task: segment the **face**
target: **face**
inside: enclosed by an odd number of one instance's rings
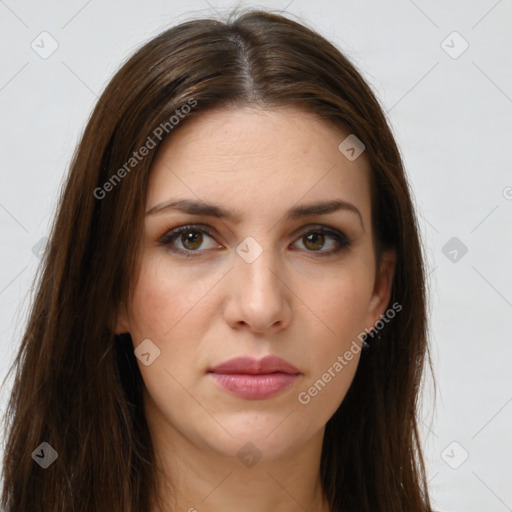
[[[364,154],[350,162],[337,147],[350,133],[330,126],[314,115],[287,107],[267,111],[245,109],[209,112],[188,121],[161,148],[153,166],[148,190],[143,249],[138,277],[128,300],[118,315],[117,333],[131,332],[145,386],[146,412],[151,429],[171,439],[183,438],[202,450],[233,456],[249,441],[268,459],[291,453],[319,433],[345,397],[356,371],[360,355],[360,333],[378,322],[388,303],[394,268],[394,255],[385,252],[381,272],[377,272],[371,226],[370,167]],[[251,358],[240,363],[221,365],[237,357]]]

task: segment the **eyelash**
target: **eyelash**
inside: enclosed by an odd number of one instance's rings
[[[209,237],[214,238],[214,233],[207,227],[199,225],[185,225],[173,229],[165,234],[159,241],[160,244],[167,247],[171,252],[181,254],[188,258],[198,256],[205,250],[185,250],[174,247],[169,247],[180,234],[190,232],[197,232],[208,235]],[[302,232],[299,236],[297,240],[311,233],[327,235],[334,239],[337,243],[339,247],[336,249],[328,251],[316,251],[310,250],[306,252],[318,254],[321,258],[336,254],[344,249],[348,248],[352,244],[345,234],[339,231],[319,225],[310,227],[307,231]]]

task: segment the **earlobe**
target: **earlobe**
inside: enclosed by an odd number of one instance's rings
[[[130,325],[128,311],[123,301],[119,306],[116,319],[115,330],[115,334],[117,335],[130,332]]]
[[[396,265],[396,251],[394,250],[387,250],[382,254],[379,269],[376,276],[373,293],[370,303],[369,318],[370,316],[371,325],[375,325],[375,324],[385,312],[386,307],[390,301]]]

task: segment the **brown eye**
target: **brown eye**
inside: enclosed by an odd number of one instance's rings
[[[163,245],[168,246],[171,251],[190,256],[203,252],[202,249],[209,249],[215,247],[214,238],[213,234],[205,227],[182,226],[169,232],[162,237],[159,242]],[[209,245],[203,246],[208,243],[208,239],[211,240]]]
[[[327,256],[332,255],[350,246],[351,242],[345,234],[337,230],[327,228],[321,225],[313,229],[311,229],[303,234],[299,240],[302,244],[307,252],[317,252],[319,256]]]
[[[303,237],[303,240],[305,240],[304,245],[309,249],[314,250],[318,250],[322,248],[324,244],[324,235],[320,233],[311,233]]]
[[[189,225],[179,227],[170,231],[159,240],[160,244],[168,246],[170,251],[187,256],[200,256],[205,250],[215,248],[219,249],[223,247],[215,244],[214,234],[207,228],[202,226],[198,227]],[[350,246],[351,242],[344,233],[334,229],[321,226],[311,229],[303,234],[296,243],[301,242],[305,251],[312,253],[316,252],[318,256],[326,256],[333,255]],[[204,244],[208,244],[208,239],[210,239],[210,246]]]
[[[203,237],[201,232],[191,230],[187,232],[181,234],[181,242],[183,246],[187,249],[191,250],[195,250],[199,248],[203,241]]]

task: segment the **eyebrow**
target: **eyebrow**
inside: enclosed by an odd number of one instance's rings
[[[241,217],[238,213],[230,211],[221,206],[202,201],[183,199],[171,199],[155,205],[146,212],[146,216],[153,215],[164,211],[173,210],[181,211],[190,214],[208,216],[228,220],[235,223],[239,222]],[[312,203],[293,207],[287,212],[285,220],[293,220],[304,217],[316,215],[324,215],[341,210],[349,211],[355,213],[359,218],[361,225],[364,226],[361,213],[355,205],[346,201],[336,199],[328,201]]]

